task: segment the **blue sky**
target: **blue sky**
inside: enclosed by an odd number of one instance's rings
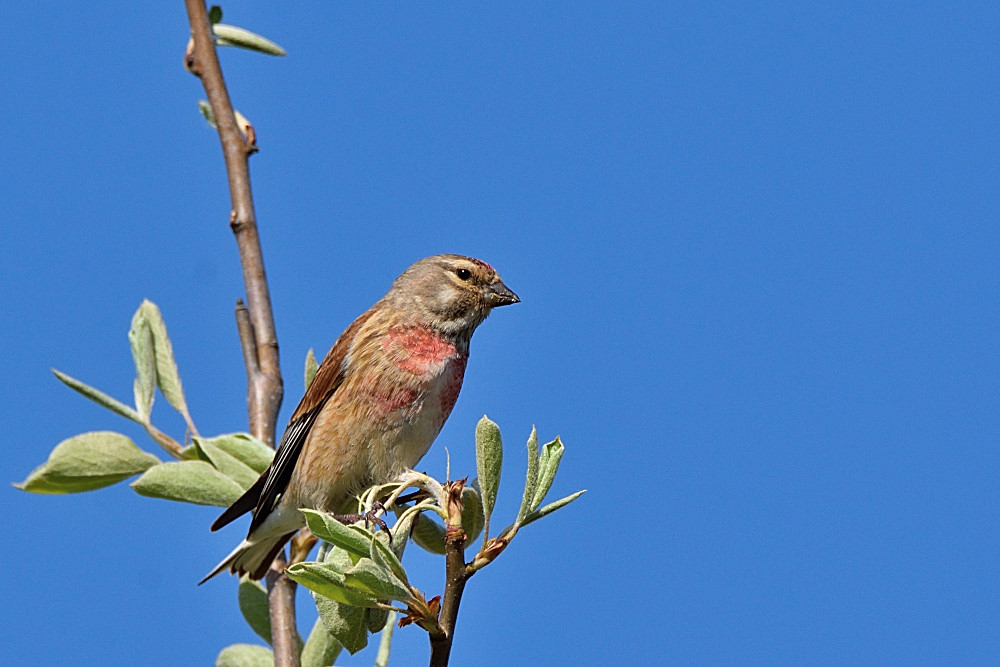
[[[453,664],[995,664],[1000,650],[998,379],[1000,10],[995,3],[531,3],[508,7],[392,6],[364,3],[286,7],[256,2],[224,6],[226,21],[263,33],[288,48],[287,59],[224,50],[223,66],[235,104],[257,127],[261,151],[252,160],[252,177],[285,374],[284,422],[299,399],[305,350],[321,351],[415,259],[442,251],[474,255],[494,264],[524,303],[495,313],[477,333],[462,397],[421,468],[443,477],[446,446],[455,472],[473,474],[472,430],[484,412],[502,426],[507,450],[497,521],[516,512],[524,470],[523,443],[534,423],[544,441],[560,434],[568,448],[553,493],[590,489],[582,500],[524,531],[501,558],[469,583],[459,621]],[[205,435],[246,429],[245,382],[231,310],[242,289],[218,140],[196,111],[201,85],[180,66],[188,29],[182,2],[129,4],[4,3],[0,167],[0,318],[6,477],[19,482],[65,437],[110,428],[159,453],[140,430],[67,390],[48,371],[53,366],[128,401],[134,372],[126,335],[132,314],[144,297],[158,302],[168,325],[194,420]],[[209,664],[228,643],[257,641],[235,610],[235,579],[194,585],[244,534],[245,522],[216,535],[207,531],[218,510],[145,499],[121,485],[89,494],[54,498],[5,489],[3,644],[3,664]],[[429,595],[442,589],[442,562],[414,549],[404,562]],[[413,626],[397,632],[394,665],[424,664],[427,637]],[[178,436],[184,425],[160,398],[153,421]],[[303,632],[312,624],[308,595],[299,591]],[[339,659],[338,665],[371,665],[371,652]]]

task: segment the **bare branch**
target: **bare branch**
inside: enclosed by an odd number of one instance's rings
[[[283,393],[279,362],[278,347],[268,287],[258,233],[250,183],[248,158],[257,148],[248,142],[240,131],[225,84],[211,32],[204,0],[185,0],[189,18],[194,46],[185,55],[186,66],[201,79],[214,116],[224,155],[232,205],[230,224],[238,244],[246,291],[248,309],[253,330],[258,372],[248,376],[251,400],[249,405],[250,427],[254,436],[274,446],[276,421]]]
[[[248,408],[250,429],[253,435],[272,446],[275,442],[276,421],[283,395],[277,339],[253,204],[248,159],[257,149],[255,131],[245,122],[246,137],[241,133],[224,81],[204,0],[185,0],[192,40],[185,53],[185,67],[201,79],[213,114],[224,154],[232,207],[230,225],[237,240],[244,280],[248,307],[237,311],[237,320],[248,377]],[[298,635],[295,622],[295,584],[284,575],[285,559],[277,558],[267,577],[268,596],[276,667],[298,667]]]
[[[273,647],[276,667],[299,666],[299,639],[296,625],[295,604],[296,584],[285,575],[287,564],[283,553],[279,553],[266,576]]]

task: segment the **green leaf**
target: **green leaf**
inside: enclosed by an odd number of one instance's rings
[[[125,435],[108,431],[98,431],[78,435],[60,442],[50,454],[47,462],[38,467],[21,483],[13,485],[21,490],[38,493],[59,494],[87,491],[105,487],[143,472],[160,463],[156,457],[141,450]]]
[[[201,461],[179,461],[159,464],[151,468],[130,486],[140,495],[197,504],[227,507],[242,495],[243,490],[237,483],[214,468],[211,464]]]
[[[267,469],[273,458],[275,451],[264,443],[247,433],[232,433],[209,438],[198,438],[203,442],[209,442],[248,466],[258,474]]]
[[[397,520],[391,530],[392,540],[388,547],[396,557],[397,561],[401,561],[413,527],[417,514],[412,512],[400,520],[397,512]],[[402,578],[403,582],[408,582],[404,571]]]
[[[344,585],[380,601],[387,602],[391,600],[399,600],[405,602],[416,601],[404,583],[394,576],[392,572],[368,558],[363,558],[343,574]]]
[[[476,430],[476,454],[478,478],[482,497],[481,497],[483,512],[485,536],[489,535],[490,518],[495,504],[500,481],[502,462],[502,442],[499,427],[484,415],[477,425]]]
[[[247,644],[235,644],[224,648],[216,658],[215,667],[274,667],[274,659],[273,652],[266,647]]]
[[[277,44],[255,33],[239,27],[218,23],[212,26],[213,31],[217,38],[216,42],[217,46],[233,46],[275,56],[286,56],[285,50]]]
[[[330,599],[314,593],[313,595],[320,619],[327,630],[340,644],[352,654],[356,653],[365,648],[368,642],[368,633],[366,625],[366,609],[338,603]]]
[[[252,630],[269,644],[272,644],[270,617],[267,592],[264,586],[258,582],[247,579],[242,579],[239,584],[238,591],[238,601],[240,610],[244,618]]]
[[[235,457],[219,447],[210,439],[204,439],[195,437],[193,441],[196,447],[200,448],[204,456],[198,458],[205,458],[220,472],[237,483],[244,491],[252,486],[259,477],[259,473]]]
[[[145,420],[136,410],[92,387],[55,369],[51,369],[57,378],[72,389],[121,416],[140,424],[145,424]]]
[[[385,626],[389,611],[384,609],[365,609],[365,623],[367,630],[371,633],[375,633],[381,631]]]
[[[559,437],[543,447],[539,463],[538,482],[531,505],[531,510],[535,510],[541,504],[549,490],[556,475],[560,461],[564,451],[564,447]]]
[[[178,458],[182,460],[199,460],[209,462],[203,450],[194,444],[193,444],[182,448],[178,454]]]
[[[217,5],[210,6],[208,13],[208,17],[211,24],[216,24],[220,22],[222,18],[222,11],[221,7]]]
[[[421,513],[415,521],[411,536],[412,540],[419,546],[430,553],[441,555],[445,554],[445,539],[446,531],[444,527],[425,513]]]
[[[304,373],[305,389],[308,389],[312,382],[318,370],[318,364],[313,350],[311,347],[307,353],[305,364]]]
[[[136,377],[134,383],[134,391],[136,410],[143,418],[145,422],[149,421],[154,398],[154,393],[156,385],[156,369],[153,337],[142,305],[133,316],[128,336],[136,369]]]
[[[209,103],[205,100],[198,100],[198,109],[212,129],[217,129],[214,113]]]
[[[300,662],[301,667],[329,667],[333,665],[342,648],[339,642],[326,629],[321,620],[317,618],[301,653]]]
[[[528,458],[526,480],[522,502],[518,514],[517,520],[518,524],[533,508],[531,506],[537,485],[539,462],[538,440],[536,428],[533,426],[527,442]]]
[[[582,495],[587,490],[582,490],[547,505],[528,514],[520,523],[521,526],[525,526],[567,505]]]
[[[144,300],[139,308],[148,324],[152,339],[155,359],[156,381],[161,393],[171,406],[187,418],[188,410],[172,347],[162,315],[157,305],[149,300]]]
[[[290,578],[314,592],[341,603],[358,607],[377,607],[379,603],[371,594],[358,588],[348,586],[345,580],[345,574],[339,571],[332,565],[328,563],[312,562],[300,562],[289,567],[286,571]]]
[[[313,592],[313,597],[324,626],[352,654],[366,647],[368,631],[380,628],[384,618],[384,610],[369,608],[368,609],[342,604]],[[358,560],[358,556],[324,542],[320,552],[323,562],[337,572],[344,572],[353,567]]]
[[[303,508],[301,511],[305,518],[310,531],[319,538],[358,556],[369,557],[371,534],[364,531],[359,532],[347,526],[325,513]]]
[[[373,667],[387,667],[390,655],[391,644],[397,613],[393,611],[386,614],[386,618],[383,625],[381,638],[375,662]]]
[[[476,487],[478,480],[474,480],[473,486],[467,486],[462,489],[462,527],[467,537],[467,544],[471,543],[477,539],[482,532],[484,527],[484,514],[479,492]]]
[[[386,545],[386,542],[376,536],[372,538],[369,556],[374,563],[385,570],[404,585],[408,585],[408,581],[406,573],[396,553]]]

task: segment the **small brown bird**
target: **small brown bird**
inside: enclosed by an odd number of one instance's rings
[[[494,307],[520,302],[489,264],[473,258],[444,253],[417,261],[396,279],[387,294],[351,324],[329,350],[285,430],[271,464],[251,487],[210,526],[214,532],[247,512],[253,512],[248,537],[199,583],[225,570],[258,579],[265,574],[278,551],[305,523],[299,507],[336,513],[354,494],[374,484],[394,481],[413,468],[428,450],[453,408],[462,385],[472,335]]]

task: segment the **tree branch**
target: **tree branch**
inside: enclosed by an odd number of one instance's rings
[[[200,77],[213,113],[224,155],[232,205],[230,224],[237,241],[247,296],[248,308],[253,329],[258,371],[248,378],[252,399],[249,406],[251,430],[255,436],[273,446],[277,416],[283,393],[277,342],[269,292],[258,233],[250,183],[248,158],[257,148],[245,140],[236,121],[215,48],[204,0],[186,0],[195,52],[188,54],[188,69]]]
[[[223,150],[232,206],[230,224],[238,245],[248,305],[242,312],[238,309],[237,319],[248,377],[248,409],[250,430],[256,437],[274,447],[277,418],[283,395],[277,340],[253,203],[249,172],[248,158],[256,149],[252,128],[245,129],[250,140],[245,139],[238,126],[222,73],[204,0],[185,0],[193,45],[185,57],[187,69],[200,78],[212,110]],[[296,630],[294,601],[295,585],[283,572],[284,559],[278,559],[267,579],[275,663],[279,667],[298,667],[298,635]]]
[[[465,563],[464,552],[467,537],[461,523],[462,511],[462,491],[465,479],[445,484],[446,509],[448,516],[445,539],[446,583],[439,621],[440,633],[430,633],[431,654],[429,667],[447,667],[449,660],[459,608],[466,583],[474,573]]]
[[[296,623],[295,604],[296,584],[285,575],[287,564],[283,552],[279,552],[266,576],[272,638],[276,667],[298,667],[300,646]]]

